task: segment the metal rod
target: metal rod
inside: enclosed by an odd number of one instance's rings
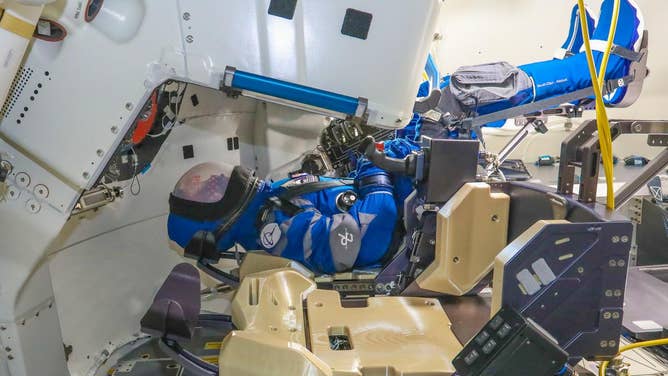
[[[505,162],[505,161],[517,148],[526,138],[530,134],[530,130],[533,126],[531,122],[528,122],[506,145],[503,149],[499,152],[497,160],[499,165]]]
[[[639,190],[653,178],[661,172],[668,164],[668,148],[663,151],[645,167],[638,177],[624,185],[615,195],[615,201],[616,207],[619,207],[628,201]]]

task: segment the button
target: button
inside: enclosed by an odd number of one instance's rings
[[[496,316],[491,320],[489,324],[492,329],[497,330],[504,322],[503,318],[500,316]]]
[[[475,339],[475,342],[479,345],[481,346],[485,344],[490,337],[490,336],[486,331],[482,331]]]
[[[471,365],[479,358],[479,354],[476,350],[472,350],[464,359],[465,363],[470,366]]]
[[[506,337],[510,332],[512,328],[509,324],[505,323],[497,333],[497,336],[502,339]]]
[[[494,350],[497,345],[497,343],[492,339],[490,339],[483,347],[482,349],[483,353],[487,354],[488,356]]]

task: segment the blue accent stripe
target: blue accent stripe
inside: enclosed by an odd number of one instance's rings
[[[359,103],[359,99],[305,86],[262,76],[237,70],[234,74],[232,81],[232,88],[241,90],[245,90],[312,106],[350,115],[354,115],[357,111]]]
[[[425,67],[425,71],[427,74],[431,86],[431,90],[439,90],[439,85],[440,75],[438,67],[435,62],[431,53],[428,56],[427,62]]]

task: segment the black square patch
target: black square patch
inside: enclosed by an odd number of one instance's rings
[[[186,159],[190,159],[194,158],[194,149],[193,145],[185,145],[187,146],[183,146],[183,158]]]
[[[342,34],[361,39],[366,40],[370,29],[373,16],[372,14],[361,11],[355,9],[349,8],[346,12],[341,31]]]
[[[296,9],[297,4],[297,0],[271,0],[268,11],[268,14],[279,17],[291,20],[293,19]]]

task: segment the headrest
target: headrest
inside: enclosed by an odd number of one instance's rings
[[[141,328],[142,332],[155,336],[172,340],[190,340],[197,325],[201,306],[200,293],[200,278],[198,270],[190,264],[185,263],[175,266],[157,293],[151,306],[141,320]]]

